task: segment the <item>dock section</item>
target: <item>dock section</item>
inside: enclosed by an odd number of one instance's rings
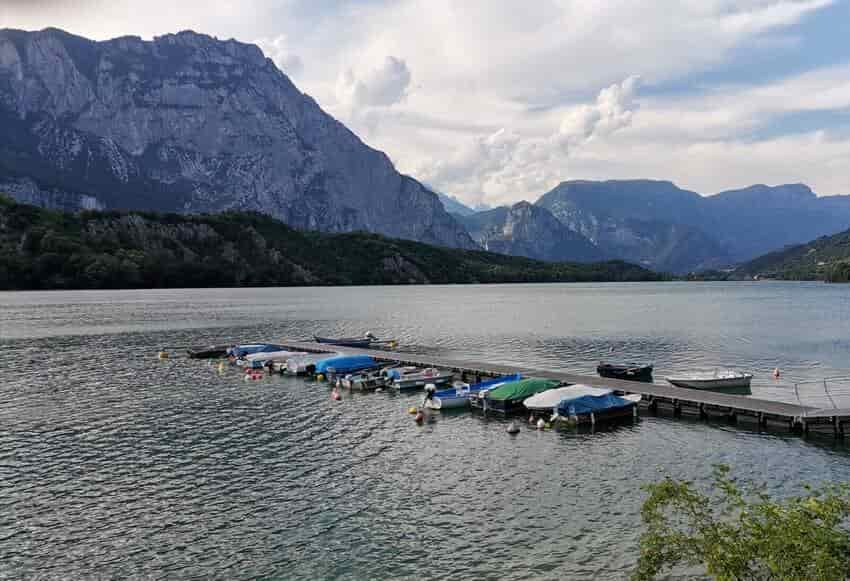
[[[795,432],[807,434],[811,432],[830,433],[840,438],[850,431],[850,409],[825,409],[740,395],[575,374],[568,372],[453,359],[439,359],[423,355],[391,351],[333,346],[311,342],[283,341],[281,345],[293,350],[320,353],[340,353],[352,355],[369,355],[380,361],[396,364],[450,369],[470,383],[491,377],[520,373],[526,376],[558,380],[566,384],[581,384],[608,389],[625,394],[641,394],[641,405],[656,413],[699,418],[718,418],[759,428],[785,429]]]

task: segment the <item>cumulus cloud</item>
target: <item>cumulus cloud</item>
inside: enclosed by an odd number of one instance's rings
[[[462,196],[468,201],[478,203],[499,203],[536,195],[555,185],[565,174],[570,153],[591,140],[604,138],[630,125],[637,107],[635,98],[640,77],[630,76],[620,83],[613,84],[601,90],[593,103],[572,108],[564,117],[559,127],[542,136],[529,135],[524,137],[514,130],[501,129],[489,135],[475,137],[449,156],[425,163],[418,167],[416,173],[442,189]]]
[[[637,106],[634,100],[639,81],[639,76],[630,76],[621,83],[612,85],[600,91],[594,105],[583,105],[569,112],[563,119],[560,126],[560,136],[569,143],[574,143],[592,138],[596,136],[606,136],[631,124],[633,115]]]
[[[295,54],[291,49],[286,35],[282,34],[274,38],[268,39],[260,39],[255,42],[261,49],[267,57],[271,59],[281,71],[290,76],[297,76],[303,69],[303,62],[299,55]]]
[[[382,61],[374,65],[357,70],[349,68],[343,71],[338,77],[335,90],[337,101],[342,104],[355,109],[374,107],[390,106],[401,102],[406,98],[411,82],[411,73],[406,62],[402,59],[392,56],[386,56]]]

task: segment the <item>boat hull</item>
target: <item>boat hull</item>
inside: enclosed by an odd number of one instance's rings
[[[602,363],[597,368],[597,372],[601,377],[625,380],[645,382],[652,382],[653,365],[647,365],[643,366],[637,365],[626,365],[606,364]]]
[[[436,375],[438,376],[424,377],[403,377],[400,379],[394,380],[393,385],[396,389],[402,390],[422,388],[427,384],[444,385],[453,379],[453,375]]]
[[[211,346],[203,348],[191,349],[187,351],[189,357],[196,359],[207,359],[224,358],[227,354],[227,350],[232,346],[226,345],[222,345],[220,346]]]
[[[689,378],[667,378],[668,382],[677,387],[706,390],[717,389],[742,388],[749,388],[751,383],[752,378],[751,374],[743,377],[727,378],[697,379]]]
[[[436,397],[426,400],[424,407],[436,410],[459,409],[468,407],[470,399],[468,394],[458,396],[440,397]]]

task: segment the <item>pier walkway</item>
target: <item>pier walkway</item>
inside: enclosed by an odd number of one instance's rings
[[[840,438],[850,431],[850,409],[825,409],[740,395],[654,384],[582,375],[560,371],[451,359],[439,359],[423,355],[383,350],[340,347],[312,342],[284,341],[280,344],[289,349],[308,352],[368,355],[378,360],[398,364],[455,370],[465,381],[475,382],[482,378],[519,373],[529,377],[538,377],[558,380],[566,384],[581,384],[614,390],[621,393],[642,395],[642,405],[657,413],[702,418],[722,418],[759,427],[784,429],[803,433],[816,432],[831,433]]]

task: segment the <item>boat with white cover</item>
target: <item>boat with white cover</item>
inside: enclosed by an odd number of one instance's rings
[[[573,399],[587,395],[596,396],[607,395],[613,393],[612,389],[597,388],[581,384],[576,384],[568,386],[552,389],[538,393],[524,400],[523,404],[529,411],[540,411],[555,410],[563,399]]]
[[[679,387],[697,389],[743,388],[749,387],[753,376],[753,374],[730,370],[715,371],[709,372],[698,372],[676,376],[667,377],[666,380],[673,385]]]

